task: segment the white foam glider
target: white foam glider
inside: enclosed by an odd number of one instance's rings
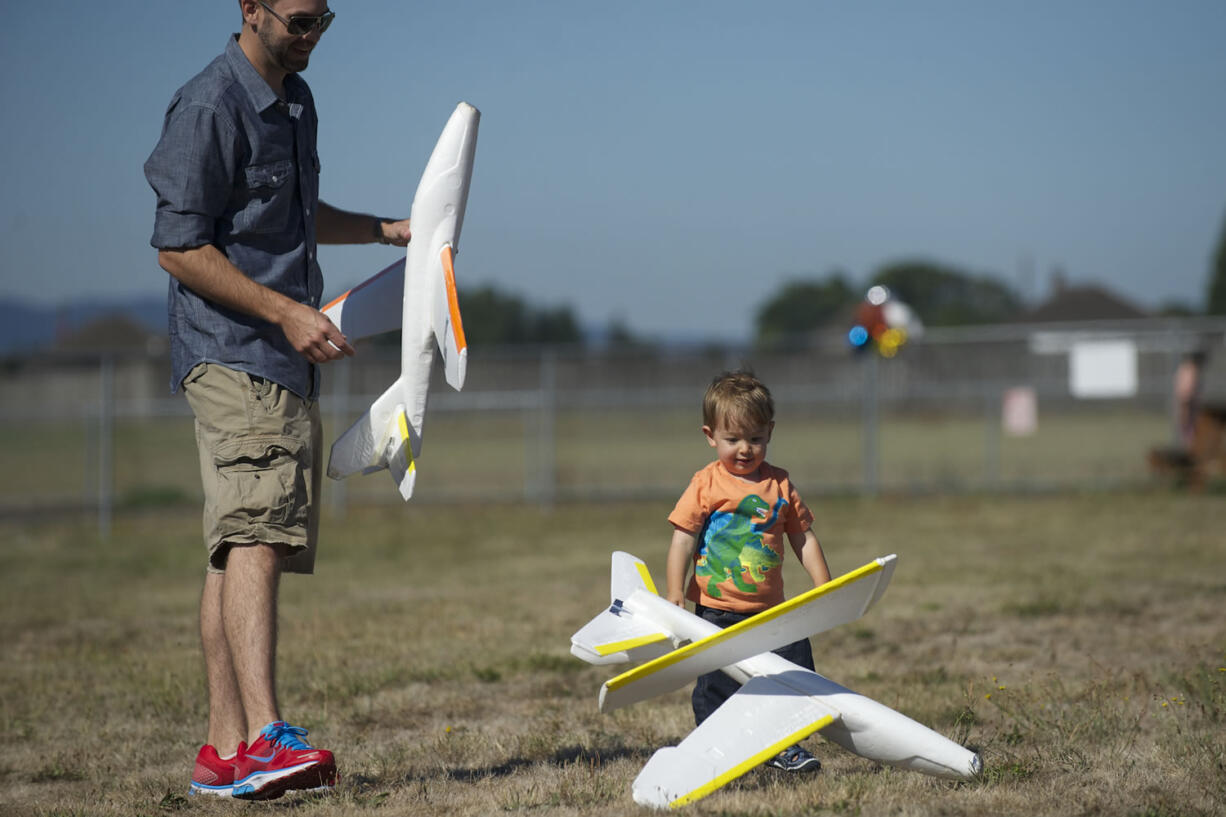
[[[416,459],[420,455],[426,405],[435,345],[441,353],[447,383],[458,391],[463,387],[466,371],[467,348],[457,299],[453,262],[458,246],[472,172],[480,114],[474,107],[462,101],[451,115],[429,159],[413,199],[410,216],[413,235],[405,257],[338,297],[322,310],[351,341],[401,328],[401,371],[398,378],[332,446],[328,468],[328,476],[338,480],[353,474],[389,469],[404,500],[411,498],[416,478]]]
[[[659,597],[644,563],[626,552],[615,552],[612,559],[612,605],[572,636],[571,653],[592,665],[652,659],[602,685],[599,708],[604,713],[675,689],[704,673],[719,669],[742,684],[742,688],[675,747],[659,748],[633,782],[633,796],[637,803],[658,808],[675,808],[702,798],[815,732],[858,755],[890,765],[951,779],[967,779],[981,772],[980,756],[896,711],[769,652],[773,649],[859,618],[881,597],[892,576],[897,556],[883,557],[724,630]]]

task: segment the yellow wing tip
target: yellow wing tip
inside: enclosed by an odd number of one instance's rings
[[[669,809],[675,809],[690,804],[710,794],[765,762],[788,747],[808,737],[814,732],[824,728],[834,722],[834,716],[826,715],[812,723],[761,750],[714,779],[669,803]]]

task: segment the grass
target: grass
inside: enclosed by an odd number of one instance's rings
[[[338,754],[343,780],[333,797],[285,799],[256,807],[185,798],[187,776],[204,727],[205,702],[194,620],[201,576],[196,509],[158,508],[120,515],[110,542],[100,544],[87,521],[0,522],[0,690],[0,812],[10,816],[264,813],[314,815],[616,815],[646,813],[631,801],[629,784],[655,748],[679,741],[692,726],[686,690],[603,717],[595,711],[598,686],[612,674],[568,656],[569,636],[607,603],[609,552],[623,548],[644,557],[662,582],[667,504],[563,505],[551,513],[520,505],[440,506],[421,503],[350,510],[345,522],[327,518],[317,576],[286,578],[282,595],[280,670],[283,712]],[[813,639],[819,671],[981,751],[987,767],[981,780],[958,785],[876,765],[814,737],[806,744],[824,760],[823,774],[799,779],[760,769],[688,809],[693,815],[1022,814],[1221,815],[1226,798],[1226,579],[1221,572],[1226,508],[1219,497],[1154,493],[1016,498],[830,499],[815,502],[819,532],[836,575],[890,551],[901,557],[892,587],[865,619]],[[794,559],[785,577],[791,594],[805,588]]]

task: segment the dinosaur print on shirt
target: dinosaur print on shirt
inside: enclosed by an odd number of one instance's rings
[[[774,525],[779,517],[780,511],[788,502],[780,496],[773,507],[755,493],[743,498],[732,512],[712,511],[702,533],[700,550],[695,569],[696,580],[706,583],[705,591],[711,598],[722,598],[723,592],[717,585],[730,579],[738,590],[747,594],[757,592],[757,583],[767,580],[766,571],[777,568],[781,562],[780,555],[764,544],[762,533]]]

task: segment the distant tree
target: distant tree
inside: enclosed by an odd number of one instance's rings
[[[1022,308],[1021,298],[1006,285],[988,276],[975,276],[952,267],[926,261],[908,260],[887,265],[878,270],[869,283],[885,285],[892,294],[909,305],[926,326],[939,326],[993,323],[1008,320],[1018,315]]]
[[[1226,315],[1226,224],[1224,224],[1213,261],[1207,293],[1206,313],[1214,315]]]
[[[1184,302],[1172,300],[1165,302],[1159,306],[1155,314],[1160,317],[1191,317],[1199,314],[1196,309]]]
[[[813,332],[830,323],[842,311],[858,301],[863,294],[853,288],[844,275],[836,272],[824,281],[812,280],[794,280],[785,284],[782,289],[759,307],[755,321],[755,340],[760,349],[777,349],[789,344],[800,342]]]
[[[458,294],[466,337],[470,343],[482,345],[553,344],[580,344],[583,340],[583,334],[570,306],[541,307],[528,304],[520,297],[502,292],[491,284],[473,289],[461,289]]]
[[[635,334],[621,316],[616,316],[610,319],[605,332],[607,346],[611,350],[619,352],[640,352],[654,349],[655,345],[652,341]]]

